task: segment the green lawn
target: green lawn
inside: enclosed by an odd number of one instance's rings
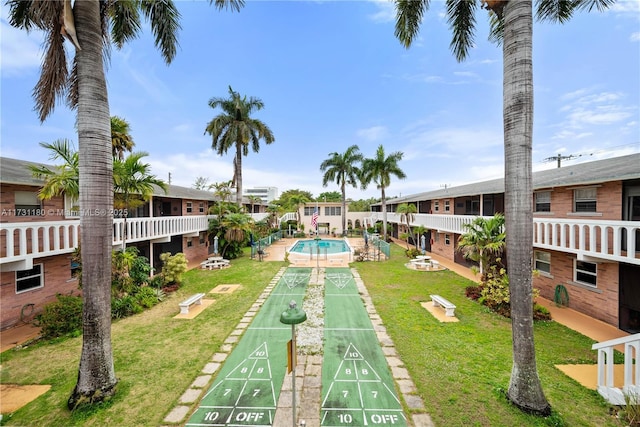
[[[586,389],[554,368],[554,364],[595,362],[596,354],[591,349],[592,340],[553,322],[536,324],[536,341],[538,368],[545,392],[555,412],[547,421],[525,415],[510,405],[503,396],[509,381],[511,365],[511,334],[509,321],[487,311],[481,306],[464,298],[464,289],[470,282],[448,271],[427,273],[406,269],[401,247],[392,244],[392,260],[382,263],[354,263],[366,285],[377,309],[427,408],[437,426],[618,426],[622,424],[609,415],[609,406],[593,391]],[[284,262],[255,262],[246,257],[232,261],[233,268],[217,271],[192,270],[185,275],[183,287],[164,302],[145,313],[115,322],[113,326],[113,342],[116,373],[119,379],[118,392],[113,400],[89,412],[69,413],[65,404],[75,384],[81,345],[81,338],[39,344],[23,349],[4,352],[1,356],[1,383],[52,384],[52,390],[15,413],[3,416],[2,425],[35,426],[160,426],[168,413],[280,268]],[[178,302],[194,292],[208,292],[219,284],[242,284],[235,293],[216,295],[217,301],[193,320],[172,319],[178,312]],[[419,305],[435,292],[454,302],[460,322],[441,324]]]

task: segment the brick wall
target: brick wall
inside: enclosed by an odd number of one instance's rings
[[[16,272],[2,272],[0,276],[0,306],[1,310],[0,329],[5,329],[20,323],[21,311],[26,304],[34,304],[34,313],[42,312],[43,306],[56,300],[56,293],[80,295],[81,293],[78,287],[78,280],[71,277],[70,260],[70,255],[60,255],[44,258],[34,261],[34,265],[42,262],[44,273],[43,287],[16,293]],[[25,307],[25,315],[32,311],[29,307]]]
[[[455,256],[456,241],[457,235],[452,233],[437,233],[437,239],[436,236],[436,232],[432,230],[432,238],[435,240],[431,246],[431,252],[446,258],[450,260],[454,260]],[[446,241],[445,234],[449,236],[449,242],[447,245]]]
[[[5,184],[0,185],[0,206],[2,214],[0,218],[0,222],[4,223],[25,222],[56,221],[66,220],[64,213],[64,197],[55,197],[49,200],[42,200],[41,203],[40,215],[26,216],[16,216],[14,212],[15,208],[15,191],[36,192],[40,189],[38,187],[21,185]]]
[[[619,284],[618,263],[597,263],[597,287],[593,288],[575,283],[573,279],[574,273],[574,261],[576,257],[570,254],[551,251],[551,277],[541,274],[533,279],[533,286],[540,290],[540,296],[553,301],[556,286],[560,284],[564,285],[569,295],[569,307],[573,309],[612,325],[618,327],[618,309],[619,305],[618,294]]]
[[[560,187],[554,188],[551,192],[551,213],[538,214],[534,213],[534,216],[539,216],[559,218],[587,219],[618,220],[622,219],[623,186],[621,181],[601,183],[596,188],[596,213],[573,213],[574,188],[588,188],[591,186],[571,187]]]
[[[196,262],[200,262],[206,259],[208,254],[208,249],[206,237],[204,243],[200,244],[200,239],[198,236],[194,237],[191,237],[192,246],[190,247],[186,244],[189,238],[183,236],[183,252],[187,258],[187,262],[191,265]]]

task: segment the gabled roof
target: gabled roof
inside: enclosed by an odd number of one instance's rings
[[[0,157],[0,184],[10,184],[34,186],[42,187],[43,181],[33,177],[29,169],[29,165],[38,166],[45,166],[51,168],[55,166],[45,164],[10,158]],[[212,192],[173,185],[168,185],[167,194],[161,188],[154,186],[154,196],[158,196],[170,198],[191,199],[198,200],[217,201]]]
[[[569,186],[595,184],[612,181],[640,179],[640,153],[583,163],[575,165],[541,171],[533,172],[533,189],[538,190]],[[396,204],[439,199],[472,196],[483,194],[497,194],[504,193],[504,178],[490,180],[430,191],[388,200],[387,203]]]

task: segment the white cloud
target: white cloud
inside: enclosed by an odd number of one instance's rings
[[[360,138],[364,139],[370,142],[374,142],[384,138],[388,135],[388,131],[386,127],[382,126],[373,126],[373,127],[362,129],[356,130],[356,135]]]
[[[9,76],[19,75],[29,69],[36,70],[41,66],[41,52],[40,45],[42,36],[40,31],[33,31],[30,33],[10,26],[4,18],[0,22],[0,33],[3,35],[0,37],[1,65],[3,73]],[[5,11],[3,6],[3,15]]]
[[[640,40],[640,32],[633,32],[630,37],[630,41],[635,42],[639,42]]]
[[[389,0],[373,0],[372,2],[375,6],[377,10],[375,13],[368,15],[368,18],[375,22],[382,23],[394,22],[396,15],[395,4]]]
[[[610,10],[618,14],[628,14],[635,15],[640,14],[640,3],[636,0],[619,0],[611,6]]]
[[[565,113],[565,118],[557,125],[562,129],[552,138],[581,138],[592,135],[593,132],[588,128],[592,126],[601,126],[621,123],[637,114],[637,107],[622,104],[626,98],[625,94],[618,92],[606,92],[592,93],[592,89],[582,89],[562,95],[561,99],[568,102],[560,108],[558,112]]]

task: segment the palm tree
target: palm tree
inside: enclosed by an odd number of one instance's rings
[[[112,152],[114,159],[123,160],[125,151],[131,153],[135,144],[130,133],[130,124],[124,119],[117,116],[111,116],[110,120],[111,124]]]
[[[272,132],[266,124],[259,120],[251,117],[252,112],[263,109],[264,104],[261,99],[252,97],[247,100],[246,96],[242,97],[229,86],[229,98],[210,98],[208,105],[214,109],[219,107],[224,111],[214,118],[207,124],[205,132],[212,136],[212,148],[219,155],[225,154],[231,147],[235,147],[236,151],[234,162],[234,181],[236,185],[236,203],[242,207],[242,156],[248,155],[249,144],[254,152],[259,152],[261,138],[267,144],[271,144],[275,140]]]
[[[320,170],[324,172],[322,184],[326,187],[329,181],[334,181],[340,186],[341,192],[342,210],[341,208],[342,218],[342,235],[346,237],[346,186],[347,184],[357,188],[361,171],[358,165],[363,161],[363,157],[357,145],[352,145],[342,154],[335,152],[329,153],[329,158],[323,161],[320,166]]]
[[[117,208],[125,209],[123,232],[122,250],[126,250],[126,227],[127,211],[149,200],[153,194],[155,185],[167,193],[167,184],[163,181],[150,173],[151,168],[149,164],[140,162],[142,158],[149,155],[145,152],[131,153],[125,160],[114,159],[113,167],[115,196],[114,205]]]
[[[403,203],[397,206],[396,213],[401,215],[401,221],[405,222],[407,238],[407,249],[409,249],[409,237],[415,239],[411,231],[411,223],[415,219],[415,215],[417,212],[416,206],[412,204]]]
[[[507,394],[510,401],[527,412],[545,415],[550,414],[551,408],[542,390],[536,367],[533,333],[531,266],[532,252],[532,179],[531,158],[533,111],[532,35],[533,19],[532,1],[481,0],[480,4],[489,10],[492,25],[491,38],[503,42],[503,107],[505,162],[505,213],[506,233],[511,237],[507,243],[508,264],[511,292],[511,307],[513,343],[513,365],[509,387]],[[447,2],[448,21],[453,31],[452,50],[459,61],[464,60],[473,44],[473,37],[475,29],[475,12],[479,2],[472,1],[451,1]],[[409,47],[417,36],[423,16],[429,6],[429,0],[395,0],[397,12],[395,34],[405,47]],[[613,4],[614,0],[539,0],[537,4],[537,19],[564,23],[570,18],[575,10],[590,10],[594,7],[601,11]]]
[[[214,196],[219,200],[217,202],[218,206],[218,214],[220,218],[222,218],[224,205],[227,203],[231,195],[232,181],[222,181],[224,182],[219,182],[209,185],[209,189],[213,189]]]
[[[298,227],[301,228],[301,224],[300,207],[305,205],[312,201],[305,194],[301,193],[298,193],[290,195],[289,202],[295,209]]]
[[[277,226],[278,224],[278,216],[280,212],[280,206],[276,204],[269,204],[266,209],[269,214],[269,221],[270,225],[272,228]]]
[[[248,199],[251,206],[251,213],[255,213],[254,210],[254,205],[260,205],[258,204],[262,203],[262,199],[260,197],[251,195],[252,196],[248,196]]]
[[[103,59],[108,57],[108,41],[112,39],[118,49],[140,32],[140,11],[150,22],[156,44],[168,64],[175,57],[179,14],[172,0],[136,2],[105,2],[97,0],[76,1],[72,4],[71,0],[30,1],[8,0],[10,25],[28,31],[34,28],[42,30],[45,38],[43,61],[40,77],[34,89],[35,107],[40,121],[44,122],[53,111],[57,101],[63,98],[72,109],[77,109],[77,124],[79,151],[79,199],[81,212],[95,212],[95,215],[81,215],[81,229],[83,301],[83,340],[77,382],[67,404],[70,409],[108,399],[115,394],[117,379],[115,373],[111,340],[111,261],[113,189],[109,103]],[[62,34],[66,35],[75,48],[70,74]],[[242,0],[214,0],[218,9],[228,5],[237,10],[244,4]]]
[[[53,170],[44,165],[30,165],[29,169],[34,177],[39,179],[43,179],[44,183],[38,193],[39,198],[45,200],[57,196],[65,195],[74,201],[78,201],[79,191],[79,156],[77,151],[71,142],[65,139],[57,140],[52,143],[40,143],[40,146],[51,151],[49,158],[51,160],[62,160],[62,164],[54,167]]]
[[[386,198],[385,190],[390,184],[392,175],[400,179],[404,179],[407,175],[398,167],[398,162],[402,159],[404,154],[400,151],[394,152],[386,156],[384,148],[381,144],[377,150],[374,158],[370,158],[364,159],[362,166],[362,176],[361,178],[363,189],[367,187],[369,183],[374,182],[381,191],[381,207],[383,215],[383,239],[387,240],[387,221]]]
[[[505,246],[505,237],[504,226],[505,220],[504,215],[498,213],[489,219],[482,217],[476,217],[472,223],[462,225],[466,232],[460,236],[458,240],[459,244],[458,249],[463,252],[465,257],[478,262],[480,267],[480,274],[483,275],[487,272],[492,259],[500,256],[504,250]]]

